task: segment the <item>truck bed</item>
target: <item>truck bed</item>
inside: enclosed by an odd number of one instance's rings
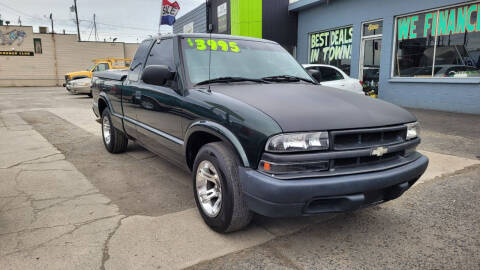
[[[95,77],[103,79],[113,80],[120,81],[124,80],[127,76],[128,74],[128,70],[124,69],[123,70],[119,70],[111,71],[113,70],[108,71],[94,72],[93,75]]]

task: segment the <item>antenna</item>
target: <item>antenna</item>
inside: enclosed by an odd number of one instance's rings
[[[209,11],[209,2],[208,0],[204,0],[206,1],[207,19],[209,36],[209,40],[211,40],[213,27],[212,26],[210,22],[210,17],[211,13]],[[211,62],[212,46],[209,46],[209,56],[208,75],[208,80],[212,79],[211,78]],[[209,82],[208,87],[208,91],[211,92],[211,88],[210,86],[211,84]],[[212,41],[210,41],[210,44],[212,44]],[[208,42],[207,43],[208,45]]]

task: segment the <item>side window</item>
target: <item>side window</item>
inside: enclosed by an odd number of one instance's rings
[[[140,77],[140,73],[142,69],[142,65],[137,65],[137,67],[135,69],[128,72],[128,80],[131,81],[137,82],[138,81]]]
[[[151,65],[164,65],[169,67],[172,71],[175,70],[173,52],[173,39],[164,39],[166,40],[161,40],[161,42],[160,43],[156,42],[152,48],[148,57],[147,60],[146,66]]]
[[[94,71],[103,71],[108,70],[108,64],[104,63],[100,63],[102,64],[98,64],[95,69]]]
[[[319,69],[322,75],[323,82],[324,81],[329,81],[340,80],[344,79],[341,73],[336,70],[332,68],[326,67],[320,67]]]
[[[133,60],[130,66],[132,69],[136,69],[136,68],[138,65],[143,66],[143,64],[144,64],[149,51],[152,40],[144,40],[139,46],[136,52]]]
[[[312,71],[315,73],[311,76],[318,82],[322,82],[323,81],[321,72],[320,71],[317,67],[310,67],[305,69],[308,71]],[[314,72],[317,71],[319,72]]]

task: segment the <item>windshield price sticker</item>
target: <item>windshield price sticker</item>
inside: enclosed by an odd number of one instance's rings
[[[195,39],[193,40],[189,38],[188,37],[187,41],[190,47],[195,47],[197,50],[202,51],[209,49],[213,51],[219,51],[217,50],[228,52],[233,52],[237,53],[240,52],[240,48],[238,47],[237,43],[232,41],[228,42],[223,40],[214,40],[210,39],[206,40],[202,39]]]

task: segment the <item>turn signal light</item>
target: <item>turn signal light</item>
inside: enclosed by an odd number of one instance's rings
[[[264,161],[263,166],[264,171],[270,171],[271,169],[270,163],[266,162],[265,163]]]
[[[274,163],[261,160],[258,169],[260,171],[270,175],[281,175],[295,173],[300,173],[320,171],[324,171],[328,170],[329,166],[329,162],[327,161],[302,162],[296,163]]]

